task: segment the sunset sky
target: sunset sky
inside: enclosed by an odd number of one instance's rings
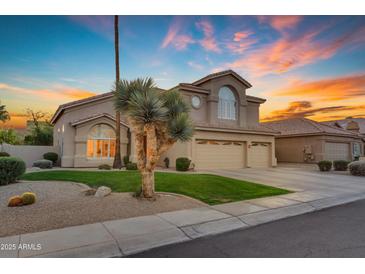
[[[261,117],[263,121],[293,117],[306,117],[317,120],[341,119],[348,116],[365,117],[365,16],[152,16],[120,16],[120,58],[121,78],[129,79],[152,76],[161,88],[170,88],[181,82],[191,82],[210,73],[232,68],[253,85],[248,94],[265,98],[267,102],[261,107]],[[113,16],[0,16],[0,104],[5,104],[12,117],[11,121],[0,126],[23,127],[26,119],[24,115],[26,108],[53,113],[59,104],[110,91],[115,76],[114,61]]]

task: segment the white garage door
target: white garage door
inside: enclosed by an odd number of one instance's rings
[[[270,144],[264,143],[252,143],[251,146],[250,150],[251,162],[251,167],[256,168],[265,168],[270,166],[270,157],[271,159],[270,150]]]
[[[223,141],[207,140],[196,140],[196,160],[195,165],[197,169],[212,169],[216,168],[221,169],[229,169],[242,168],[245,166],[244,143],[242,142]]]
[[[331,160],[329,161],[340,160],[349,160],[350,156],[349,149],[349,144],[344,143],[340,143],[326,142],[325,145],[325,160]]]

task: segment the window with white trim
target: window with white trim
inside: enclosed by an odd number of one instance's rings
[[[232,91],[229,87],[225,86],[223,86],[219,91],[218,113],[218,119],[236,120],[236,99],[233,92]]]
[[[115,154],[116,141],[115,138],[115,133],[114,129],[110,126],[105,124],[99,124],[92,127],[88,135],[87,144],[87,157],[91,159],[109,159],[114,158]]]

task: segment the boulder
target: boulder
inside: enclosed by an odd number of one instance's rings
[[[104,197],[111,194],[111,188],[104,186],[99,187],[96,191],[95,196],[96,197]]]

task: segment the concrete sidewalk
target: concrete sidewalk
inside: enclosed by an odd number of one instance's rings
[[[163,213],[152,215],[65,228],[34,233],[0,238],[0,257],[117,257],[129,255],[160,246],[186,241],[205,236],[253,226],[334,206],[347,203],[365,198],[365,192],[328,196],[317,192],[303,191],[285,195],[197,208]]]

